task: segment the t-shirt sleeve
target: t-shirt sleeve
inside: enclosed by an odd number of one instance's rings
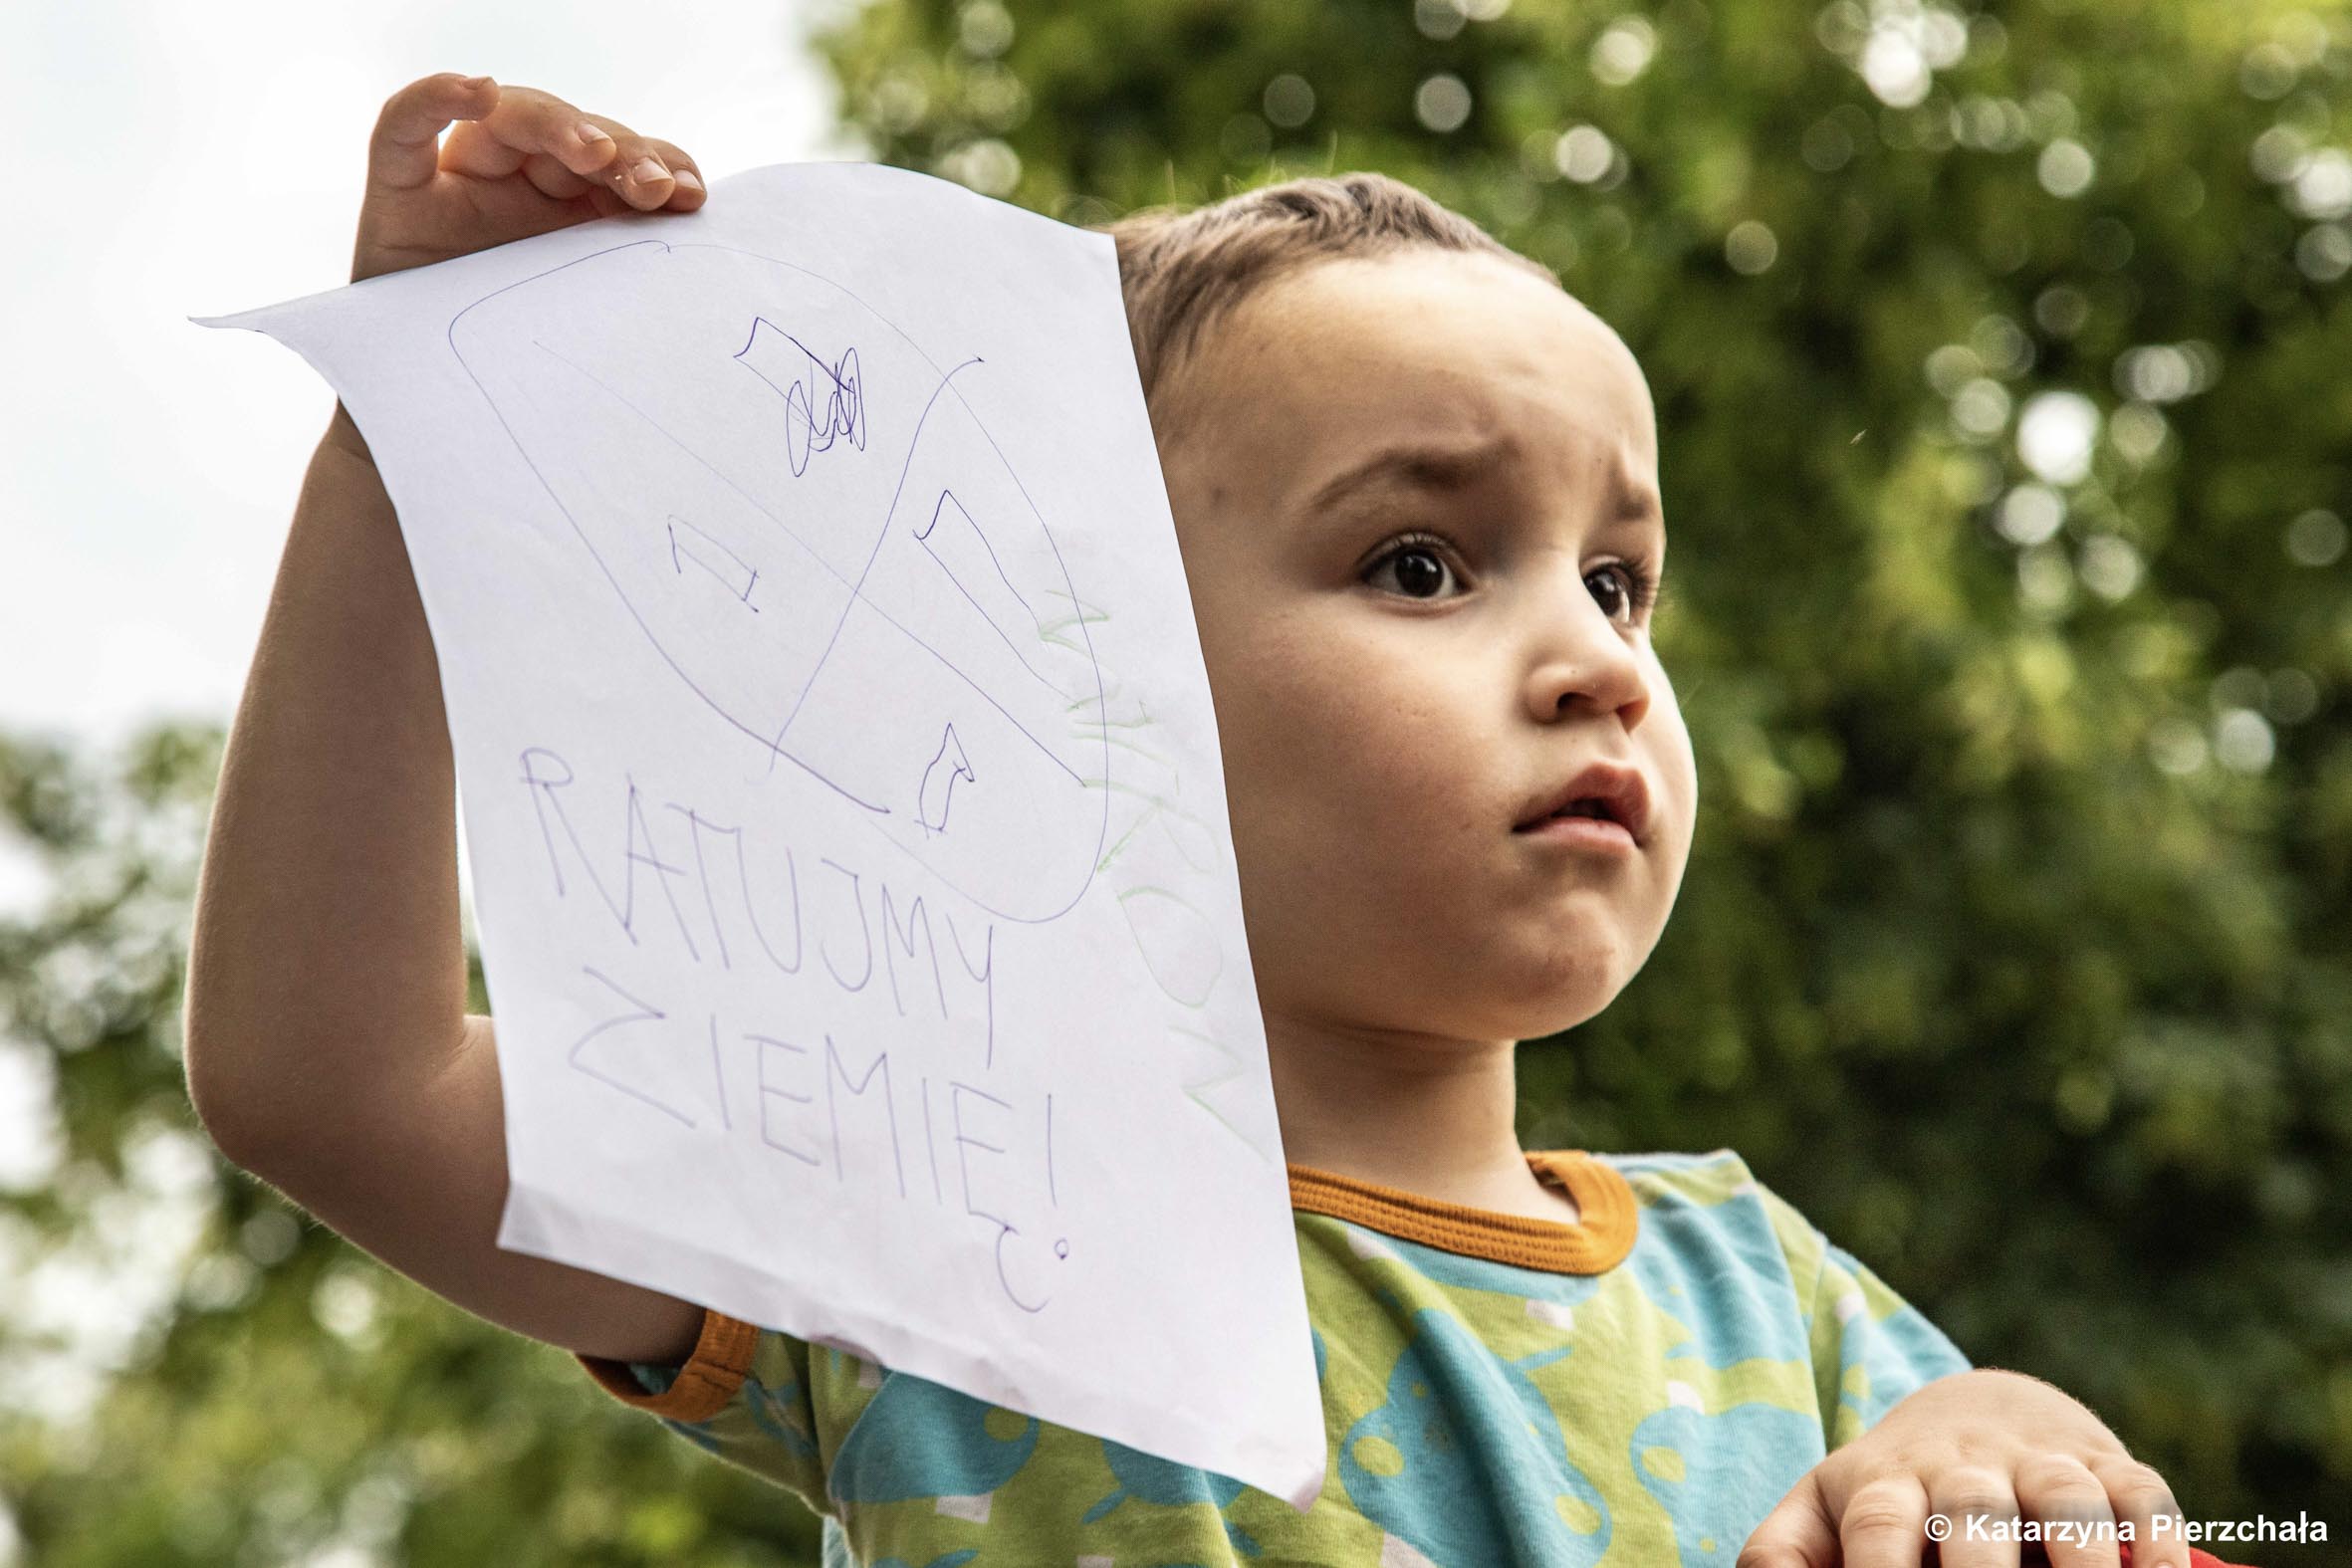
[[[619,1361],[580,1354],[579,1361],[598,1385],[623,1403],[652,1415],[675,1433],[721,1458],[787,1487],[816,1512],[829,1514],[818,1412],[812,1384],[812,1350],[809,1342],[707,1309],[699,1336],[686,1364],[676,1367]]]
[[[1794,1208],[1760,1185],[1758,1190],[1780,1237],[1806,1323],[1826,1449],[1834,1450],[1869,1430],[1896,1403],[1935,1379],[1972,1369],[1972,1363],[1945,1334],[1851,1253],[1831,1242]]]

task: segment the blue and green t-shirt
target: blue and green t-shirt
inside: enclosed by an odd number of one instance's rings
[[[1240,1482],[1010,1411],[854,1355],[710,1312],[691,1360],[680,1369],[581,1358],[601,1385],[715,1455],[783,1484],[823,1515],[826,1568],[1365,1564],[1391,1568],[1668,1564],[1730,1568],[1747,1537],[1804,1472],[1922,1384],[1971,1365],[1941,1332],[1755,1178],[1737,1154],[1529,1153],[1531,1168],[1577,1200],[1574,1225],[1472,1209],[1304,1166],[1290,1166],[1293,1207],[1329,1446],[1327,1481],[1308,1512]]]

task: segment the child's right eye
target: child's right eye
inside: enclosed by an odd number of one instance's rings
[[[1417,534],[1406,536],[1393,543],[1365,571],[1363,581],[1372,582],[1385,567],[1396,566],[1399,583],[1397,591],[1404,596],[1416,598],[1433,598],[1443,577],[1455,574],[1445,556],[1445,543],[1434,536]]]

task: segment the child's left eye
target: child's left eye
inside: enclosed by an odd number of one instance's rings
[[[1431,536],[1413,535],[1399,539],[1366,569],[1363,580],[1370,581],[1386,566],[1398,566],[1398,591],[1407,597],[1424,598],[1433,597],[1441,577],[1454,575],[1451,563],[1446,560],[1444,543]],[[1422,591],[1416,584],[1426,585],[1431,591]]]

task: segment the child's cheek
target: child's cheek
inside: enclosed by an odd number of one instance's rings
[[[1418,928],[1430,921],[1460,921],[1475,911],[1480,877],[1507,842],[1511,804],[1528,784],[1505,779],[1496,737],[1478,725],[1467,701],[1429,666],[1357,639],[1274,626],[1254,651],[1247,680],[1237,683],[1227,761],[1238,850],[1258,900],[1377,963],[1394,961],[1383,949],[1425,948]]]
[[[1669,673],[1652,651],[1649,666],[1653,699],[1636,741],[1651,772],[1654,813],[1662,829],[1658,853],[1672,856],[1672,879],[1678,881],[1691,843],[1696,817],[1698,783],[1693,742]]]

